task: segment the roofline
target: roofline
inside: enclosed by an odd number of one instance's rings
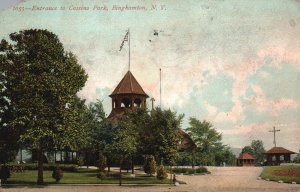
[[[149,98],[149,96],[145,93],[146,94],[136,93],[117,93],[115,94],[110,94],[109,97],[120,95],[129,95],[127,94],[134,95],[139,95],[147,97],[145,98]]]

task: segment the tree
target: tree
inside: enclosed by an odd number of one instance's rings
[[[103,154],[104,145],[102,145],[106,142],[102,142],[106,139],[106,137],[105,133],[101,131],[108,124],[108,121],[105,116],[105,112],[103,106],[102,101],[98,100],[96,102],[92,102],[87,105],[89,106],[85,106],[83,110],[83,120],[87,130],[87,137],[85,138],[86,142],[85,145],[81,146],[81,152],[85,153],[85,162],[88,167],[91,163],[97,163],[95,162],[99,160],[101,154]]]
[[[294,163],[300,163],[300,154],[298,153],[297,155],[293,160]],[[300,150],[299,151],[300,153]]]
[[[62,44],[56,35],[46,30],[35,29],[31,29],[10,34],[10,44],[7,40],[2,40],[0,45],[1,59],[1,72],[4,79],[4,89],[1,96],[7,99],[9,103],[3,113],[4,118],[3,120],[12,131],[17,134],[19,141],[37,151],[38,161],[38,175],[37,184],[43,184],[43,153],[48,150],[52,150],[56,148],[62,148],[66,146],[79,145],[85,136],[85,131],[82,131],[83,127],[78,124],[74,125],[78,120],[80,112],[78,107],[72,108],[76,103],[76,94],[84,85],[87,79],[86,73],[78,63],[76,57],[71,53],[65,52]]]
[[[243,154],[244,153],[248,153],[252,155],[254,155],[254,151],[252,147],[250,146],[246,146],[242,149],[241,153]]]
[[[124,116],[118,120],[116,129],[113,129],[114,132],[112,132],[111,142],[106,144],[104,149],[106,153],[113,154],[113,157],[119,161],[119,167],[120,165],[119,172],[120,176],[119,177],[119,185],[122,185],[122,169],[121,171],[122,164],[124,159],[127,159],[131,157],[136,151],[136,138],[137,138],[135,130],[132,125],[130,120],[128,116]]]
[[[200,164],[210,165],[214,165],[215,163],[215,156],[214,151],[218,151],[217,149],[222,145],[221,141],[222,139],[222,135],[216,131],[216,130],[210,122],[203,120],[205,121],[200,121],[195,118],[190,118],[189,124],[191,125],[187,128],[187,131],[190,136],[195,143],[196,147],[196,153],[197,159],[202,163]]]
[[[177,147],[180,140],[180,137],[178,133],[179,128],[182,121],[183,115],[178,115],[170,110],[162,110],[159,108],[154,109],[156,110],[152,110],[149,122],[148,123],[141,132],[140,137],[141,135],[140,139],[139,148],[143,155],[153,155],[156,159],[157,162],[161,162],[162,159],[163,161],[170,165],[176,164],[175,163],[177,156],[178,158]]]
[[[265,150],[263,145],[263,141],[259,140],[252,140],[251,145],[252,150],[253,148],[253,154],[256,159],[255,158],[256,165],[262,165],[262,164],[264,161],[264,154]]]

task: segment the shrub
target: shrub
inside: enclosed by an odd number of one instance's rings
[[[9,165],[5,165],[9,168],[10,172],[23,172],[24,170],[24,165],[22,164],[12,163],[7,164]]]
[[[106,173],[104,171],[100,171],[97,175],[97,178],[101,179],[105,179],[106,177]]]
[[[99,169],[100,172],[104,172],[105,169],[107,165],[107,160],[105,156],[101,154],[99,157],[99,160],[97,161],[97,165]]]
[[[78,166],[74,164],[61,164],[60,167],[63,171],[68,171],[73,172],[77,170]],[[37,170],[38,168],[37,163],[25,163],[27,164],[23,164],[19,166],[23,166],[23,169],[28,170]],[[54,170],[56,167],[56,165],[54,164],[43,164],[43,169],[46,170]]]
[[[167,178],[168,175],[167,174],[165,170],[163,165],[160,165],[160,166],[157,172],[157,179],[162,180],[166,178]]]
[[[146,160],[144,167],[144,172],[152,176],[156,171],[156,163],[153,156],[149,156],[151,157],[147,157]]]
[[[188,174],[203,173],[208,173],[208,171],[206,167],[199,167],[199,168],[192,170],[194,169],[188,168],[173,168],[172,171],[177,174],[184,173],[184,174]]]
[[[208,171],[206,167],[200,167],[196,169],[196,173],[207,173]]]
[[[187,169],[186,173],[191,174],[195,174],[196,171],[193,169]]]
[[[10,176],[11,174],[10,175],[10,170],[8,166],[1,166],[0,169],[0,179],[3,180],[4,184]]]
[[[58,166],[53,170],[52,177],[56,180],[57,184],[61,179],[63,177],[63,173],[62,169]]]

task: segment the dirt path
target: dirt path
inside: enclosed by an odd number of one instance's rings
[[[218,191],[237,191],[254,192],[258,191],[283,192],[281,191],[288,192],[295,192],[300,191],[300,185],[295,185],[261,180],[257,180],[257,178],[260,174],[263,168],[259,167],[210,167],[208,168],[211,172],[211,175],[199,176],[178,176],[178,178],[187,182],[188,191],[213,191],[211,192]]]
[[[1,189],[0,187],[0,192],[53,192],[57,191],[62,192],[132,192],[179,192],[187,192],[185,191],[197,192],[201,191],[206,192],[215,192],[219,191],[230,192],[290,192],[300,192],[300,185],[296,185],[272,182],[269,181],[257,180],[258,175],[262,172],[262,168],[256,167],[209,167],[208,169],[212,172],[210,175],[194,176],[188,176],[178,175],[177,179],[187,182],[187,185],[181,185],[176,187],[164,186],[121,186],[123,187],[115,186],[53,186],[41,188],[24,187],[20,187]]]

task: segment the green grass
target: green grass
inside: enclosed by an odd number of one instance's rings
[[[262,173],[261,173],[260,177],[264,179],[269,179],[273,181],[280,181],[280,180],[287,183],[295,182],[299,184],[300,184],[300,178],[299,176],[285,175],[286,176],[276,174],[276,171],[282,171],[286,173],[296,172],[300,172],[300,166],[272,166],[264,168]]]
[[[60,184],[119,184],[119,178],[115,177],[108,177],[105,179],[101,180],[96,177],[97,173],[97,170],[87,169],[80,169],[75,172],[63,172],[63,178],[60,180]],[[130,174],[124,173],[122,175],[122,183],[125,184],[170,184],[170,179],[159,180],[155,177],[152,177],[145,175],[140,174],[135,177],[130,177]],[[7,180],[7,184],[16,184],[35,185],[37,178],[37,170],[27,170],[20,173],[13,173],[9,179]],[[44,182],[47,186],[47,184],[56,184],[54,179],[52,177],[52,171],[44,171]]]

